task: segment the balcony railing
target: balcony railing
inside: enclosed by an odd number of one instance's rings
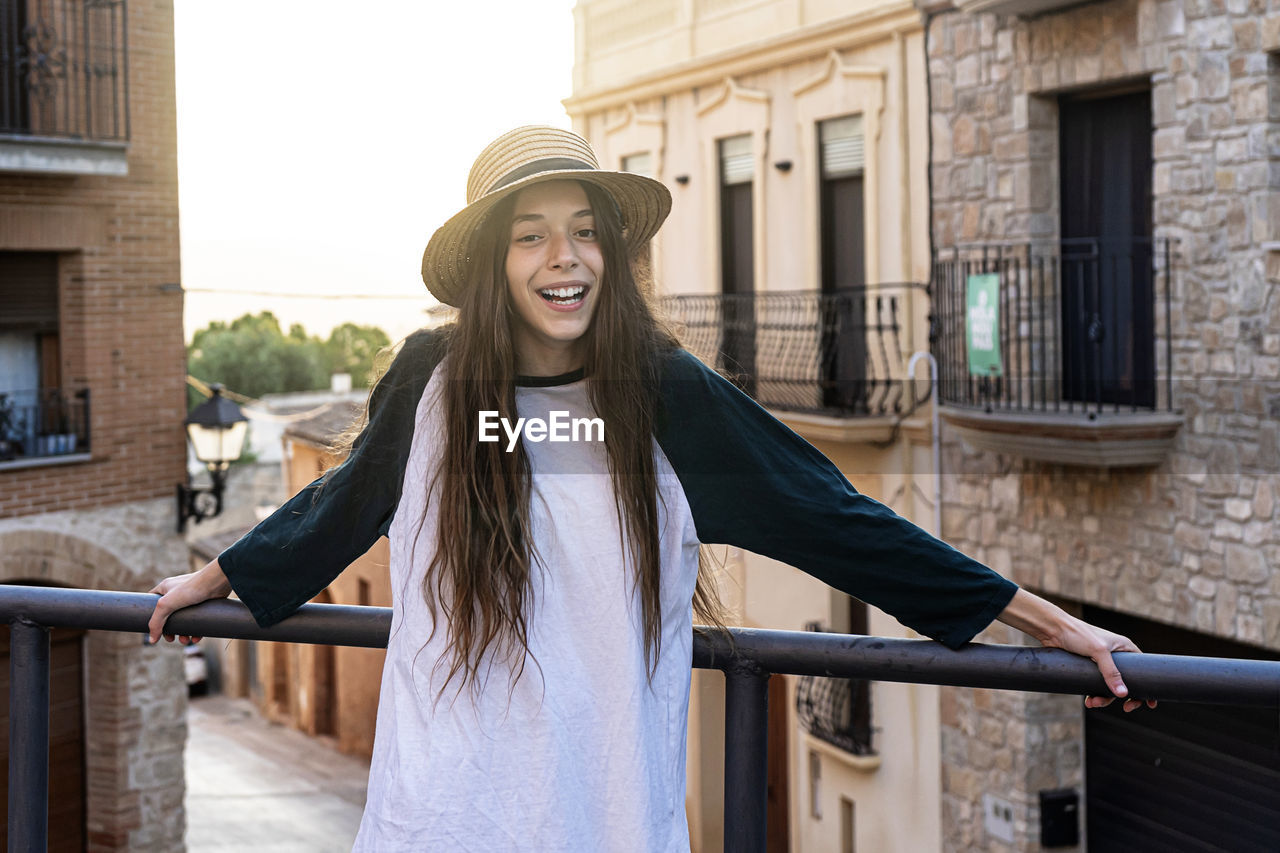
[[[776,292],[726,295],[675,295],[662,298],[661,305],[686,347],[697,356],[727,373],[762,405],[779,410],[847,417],[891,416],[908,412],[913,406],[901,348],[904,324],[909,323],[907,295],[916,290],[923,299],[925,287],[919,283],[873,285],[830,292]]]
[[[0,136],[91,142],[125,142],[129,139],[127,0],[0,0]]]
[[[723,670],[726,677],[724,836],[726,850],[758,853],[766,848],[768,680],[775,673],[1075,694],[1105,694],[1105,685],[1092,661],[1057,650],[972,644],[957,652],[933,642],[817,633],[732,629],[729,637],[701,629],[694,637],[693,666]],[[157,597],[147,594],[0,585],[0,618],[11,625],[9,801],[9,850],[44,851],[47,845],[50,627],[145,633]],[[1280,707],[1280,662],[1118,653],[1114,657],[1134,698]],[[167,621],[169,633],[213,637],[385,648],[392,618],[390,609],[336,605],[305,605],[293,616],[269,629],[260,629],[240,602],[217,600],[178,612]]]
[[[933,351],[939,362],[939,396],[942,404],[993,412],[1097,415],[1173,409],[1170,295],[1175,258],[1172,240],[1141,238],[1089,238],[1043,243],[969,245],[940,251],[935,258],[931,288],[936,329]],[[980,347],[986,354],[975,360],[973,334],[986,323],[993,347]]]
[[[54,388],[38,391],[0,391],[0,468],[6,463],[23,462],[86,453],[90,451],[90,397],[88,388],[71,394]]]
[[[810,735],[853,755],[864,756],[873,755],[870,684],[866,679],[850,678],[833,678],[805,675],[799,677],[796,693],[796,709],[799,722]],[[827,632],[820,622],[809,622],[804,629],[814,632]]]

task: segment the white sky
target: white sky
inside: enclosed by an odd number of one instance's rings
[[[247,312],[272,309],[285,327],[299,321],[314,335],[348,320],[380,325],[396,340],[421,325],[432,301],[419,278],[420,255],[431,232],[464,205],[466,175],[474,158],[494,137],[519,124],[539,123],[570,127],[560,100],[570,95],[573,52],[572,0],[218,0],[175,0],[182,281],[187,290],[394,294],[412,299],[358,300],[279,298],[188,292],[185,305],[186,336],[214,319],[230,320]]]

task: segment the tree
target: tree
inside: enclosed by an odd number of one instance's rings
[[[236,392],[255,398],[271,393],[323,389],[329,386],[328,358],[321,340],[307,337],[301,326],[295,326],[288,338],[283,334],[278,321],[271,312],[264,311],[256,315],[244,315],[229,324],[217,320],[195,334],[188,350],[188,373],[203,381],[220,383]]]
[[[247,314],[229,323],[215,321],[195,333],[188,349],[188,373],[204,382],[219,382],[231,390],[255,398],[272,393],[325,389],[329,387],[331,373],[342,372],[351,374],[354,387],[366,387],[375,376],[375,358],[390,342],[387,334],[377,327],[346,323],[335,328],[326,342],[308,334],[301,324],[292,324],[287,335],[282,331],[278,319],[268,310],[255,315]]]
[[[348,322],[333,329],[325,345],[330,369],[333,373],[347,373],[351,375],[353,387],[368,387],[375,375],[375,360],[379,353],[391,343],[385,331],[373,326],[362,326]]]

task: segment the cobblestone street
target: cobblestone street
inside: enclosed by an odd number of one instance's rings
[[[262,719],[248,700],[214,696],[192,699],[188,714],[189,734],[186,752],[187,850],[191,853],[348,853],[355,838],[365,799],[369,766],[364,760],[344,755],[325,742]]]

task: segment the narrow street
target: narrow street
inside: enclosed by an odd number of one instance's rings
[[[192,853],[348,853],[356,835],[365,800],[368,772],[367,761],[342,754],[325,742],[262,719],[247,699],[231,699],[216,695],[192,699],[188,715],[189,732],[186,755],[187,850]]]

